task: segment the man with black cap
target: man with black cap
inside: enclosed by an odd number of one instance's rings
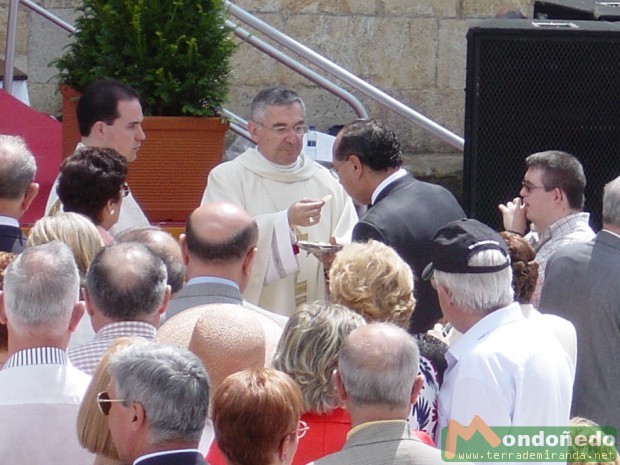
[[[467,427],[477,414],[489,426],[564,426],[568,423],[574,372],[574,365],[557,340],[533,319],[525,319],[518,304],[513,301],[512,276],[508,251],[505,242],[497,232],[475,220],[460,220],[448,224],[439,230],[434,237],[431,251],[432,261],[425,269],[423,275],[436,288],[440,304],[445,317],[463,336],[452,344],[446,355],[448,366],[439,395],[439,414],[438,445],[442,430],[452,419]]]

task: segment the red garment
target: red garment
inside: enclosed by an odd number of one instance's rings
[[[351,422],[348,412],[342,408],[337,408],[329,413],[322,415],[307,412],[302,415],[301,420],[305,421],[310,428],[305,436],[299,440],[297,451],[291,465],[304,465],[311,462],[342,449],[346,440],[347,434],[351,428]]]
[[[331,412],[323,415],[314,414],[309,412],[302,414],[301,420],[305,421],[310,428],[305,436],[299,440],[298,448],[291,465],[304,465],[328,455],[341,450],[346,442],[347,435],[351,428],[350,418],[348,412],[342,408],[337,408]],[[434,447],[434,443],[431,437],[427,433],[420,431],[411,432],[422,442],[430,446]]]
[[[305,421],[309,427],[307,434],[299,440],[298,447],[291,465],[305,465],[325,456],[341,450],[345,443],[347,435],[351,428],[350,416],[344,408],[337,408],[328,414],[320,415],[308,412],[302,415],[301,420]],[[227,465],[225,458],[214,440],[205,458],[210,465]],[[435,447],[432,439],[427,433],[420,431],[413,431],[414,435],[422,442],[430,446]]]
[[[350,419],[348,413],[343,408],[337,408],[330,413],[323,415],[308,413],[302,415],[301,420],[305,421],[310,428],[305,436],[299,440],[297,451],[293,460],[292,465],[303,465],[330,454],[341,450],[346,440],[346,436],[351,427]],[[207,462],[211,465],[227,465],[224,457],[215,440],[214,440],[210,448],[206,457]]]

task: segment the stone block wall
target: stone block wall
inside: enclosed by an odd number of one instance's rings
[[[463,136],[464,93],[466,66],[466,31],[472,22],[493,16],[500,8],[512,6],[531,16],[533,0],[237,0],[235,3],[297,40],[460,136]],[[297,89],[306,101],[309,123],[323,130],[335,124],[344,124],[356,118],[354,111],[345,103],[246,44],[241,44],[234,58],[231,96],[227,108],[247,118],[249,101],[261,87],[281,83]],[[54,78],[55,70],[47,65],[60,54],[69,37],[64,31],[20,7],[20,20],[16,65],[29,74],[29,89],[33,107],[57,115],[60,105]],[[407,163],[417,172],[436,177],[459,166],[458,151],[375,102],[352,91],[365,105],[371,117],[382,120],[397,133],[406,153],[412,156]],[[40,4],[70,23],[75,19],[74,8],[80,0],[41,0]],[[0,45],[4,48],[7,0],[0,0]]]

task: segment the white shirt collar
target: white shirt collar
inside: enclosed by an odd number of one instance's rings
[[[133,465],[138,465],[138,463],[144,460],[155,457],[173,454],[186,453],[193,453],[200,454],[200,451],[197,449],[183,449],[181,450],[171,450],[152,453],[144,455],[136,459],[133,463]]]
[[[488,314],[476,323],[468,330],[455,342],[450,347],[446,355],[450,357],[453,361],[457,361],[462,357],[472,351],[477,344],[479,340],[483,339],[487,334],[499,327],[523,318],[524,316],[518,303],[514,302],[511,304]]]
[[[407,171],[402,168],[393,173],[381,182],[374,191],[371,198],[371,205],[374,205],[375,202],[380,193],[390,184],[395,181],[406,175]]]
[[[19,223],[18,223],[17,219],[11,217],[3,216],[0,215],[0,225],[10,226],[19,227]]]
[[[197,284],[205,284],[210,283],[222,284],[234,287],[240,289],[237,283],[231,280],[225,278],[209,276],[197,276],[187,281],[186,286]]]

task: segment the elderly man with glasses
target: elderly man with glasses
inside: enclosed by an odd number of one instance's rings
[[[133,345],[113,355],[109,365],[111,380],[107,390],[98,394],[98,402],[101,412],[107,416],[111,435],[123,463],[138,465],[206,465],[205,460],[197,448],[207,419],[210,391],[209,378],[200,360],[186,349],[149,343]]]
[[[546,263],[553,253],[566,244],[591,241],[596,235],[589,225],[589,213],[583,212],[586,179],[582,165],[574,156],[562,151],[552,150],[529,155],[526,159],[526,171],[518,197],[499,208],[503,215],[504,229],[524,236],[536,250],[536,260],[539,265],[539,273],[535,291],[530,303],[535,307],[539,305],[542,286],[544,282]],[[527,232],[527,221],[531,222],[530,232]]]
[[[244,208],[256,219],[259,229],[258,252],[244,297],[250,302],[266,309],[289,316],[298,304],[324,298],[325,292],[323,264],[315,258],[298,253],[297,240],[328,243],[333,236],[338,242],[348,242],[357,217],[351,200],[327,169],[308,158],[303,152],[303,135],[309,130],[305,123],[305,107],[301,98],[293,91],[284,87],[272,87],[260,91],[253,101],[248,129],[257,147],[249,149],[234,160],[217,167],[210,172],[202,203],[221,201],[232,202]]]

